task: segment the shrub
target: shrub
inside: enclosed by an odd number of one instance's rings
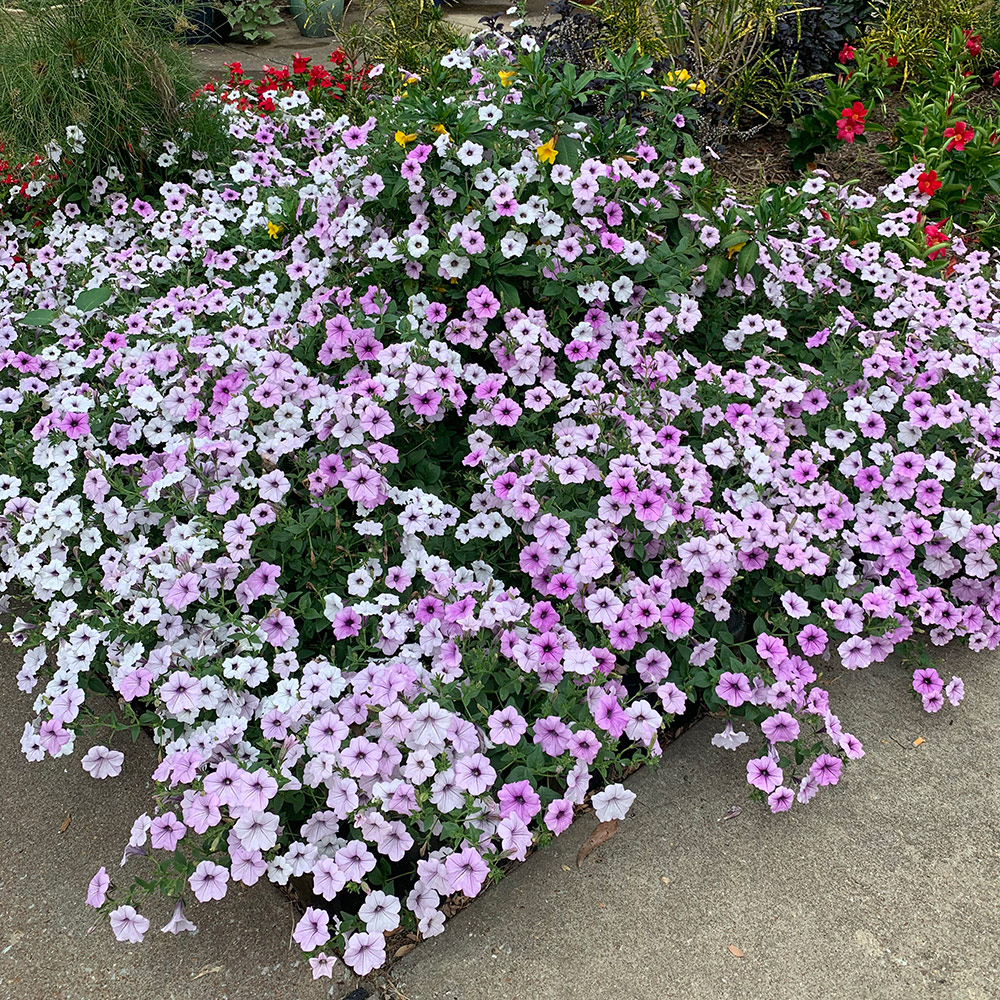
[[[216,6],[225,16],[231,26],[233,31],[249,42],[260,42],[274,39],[274,32],[269,29],[282,21],[274,0],[217,0]]]
[[[980,88],[978,78],[969,68],[974,57],[968,47],[968,36],[956,27],[946,41],[935,44],[936,58],[921,86],[908,85],[900,96],[903,74],[899,62],[868,42],[844,51],[841,76],[828,82],[828,91],[820,108],[799,122],[789,143],[799,165],[839,140],[863,145],[870,135],[885,137],[876,145],[876,155],[891,174],[902,172],[916,162],[923,163],[934,196],[927,207],[939,223],[950,220],[964,227],[992,228],[991,214],[983,210],[1000,192],[1000,120],[973,99]]]
[[[67,126],[85,127],[91,143],[134,159],[143,145],[161,144],[179,105],[191,88],[193,74],[175,44],[174,21],[177,5],[160,0],[81,0],[65,5],[53,5],[43,0],[26,0],[24,16],[0,16],[0,132],[8,159],[26,161],[52,143],[64,144]]]
[[[344,49],[352,66],[382,64],[388,67],[388,76],[381,83],[400,84],[400,70],[404,77],[420,73],[435,65],[445,53],[464,41],[464,35],[442,19],[442,10],[430,0],[378,0],[374,3],[362,4],[358,19],[344,22],[337,35],[339,47]]]
[[[304,90],[280,94],[270,115],[223,103],[236,149],[230,162],[163,186],[153,205],[94,178],[86,224],[58,210],[40,237],[3,223],[3,468],[0,476],[3,587],[32,596],[10,637],[27,653],[17,682],[38,696],[21,744],[29,758],[67,757],[80,732],[153,728],[163,756],[155,772],[156,805],[136,821],[122,861],[147,855],[147,871],[111,891],[105,869],[91,883],[87,902],[107,913],[119,940],[141,941],[149,921],[135,907],[157,891],[179,900],[165,930],[193,929],[179,902],[221,898],[229,882],[306,878],[334,911],[310,906],[293,933],[318,975],[330,975],[333,948],[362,975],[385,960],[384,934],[399,927],[439,933],[447,896],[475,896],[508,860],[564,831],[587,796],[600,820],[625,816],[633,795],[618,782],[626,769],[659,756],[662,727],[697,699],[726,721],[715,742],[728,749],[747,739],[738,726],[760,725],[768,751],[749,763],[752,793],[780,813],[838,782],[844,762],[864,754],[845,731],[822,680],[838,668],[862,669],[907,650],[909,639],[961,637],[976,649],[1000,645],[996,528],[997,354],[990,258],[955,241],[931,261],[922,244],[915,167],[897,181],[902,207],[812,178],[755,206],[705,205],[708,171],[684,150],[685,119],[660,125],[657,147],[645,125],[609,114],[605,123],[576,113],[581,93],[613,81],[547,69],[542,55],[475,41],[445,57],[436,90],[410,86],[406,98],[377,103],[366,122],[328,115]],[[960,680],[917,661],[912,683],[928,712],[963,697]],[[88,749],[82,765],[99,779],[121,768],[121,753],[100,743]],[[123,720],[94,719],[94,693],[114,692]],[[688,102],[682,87],[654,99]]]
[[[878,5],[877,14],[864,41],[886,56],[896,58],[904,81],[914,76],[918,81],[933,77],[933,68],[939,57],[939,43],[950,36],[956,28],[975,35],[985,31],[989,39],[997,18],[997,5],[994,0],[888,0]],[[988,42],[984,52],[977,51],[984,63],[999,56],[1000,52]]]

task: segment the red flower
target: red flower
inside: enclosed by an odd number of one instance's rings
[[[303,56],[296,52],[293,56],[292,72],[295,74],[301,74],[306,72],[312,57]]]
[[[853,47],[849,43],[845,42],[839,54],[838,58],[840,63],[844,63],[855,58],[855,52]]]
[[[895,68],[898,64],[898,57],[894,55],[886,58],[886,62],[887,66],[891,68]]]
[[[933,251],[928,255],[928,259],[936,259],[945,255],[946,251],[946,246],[949,240],[948,235],[943,231],[943,227],[949,220],[945,220],[940,223],[929,223],[924,228],[926,244],[927,248]],[[939,249],[931,249],[937,247]]]
[[[992,81],[992,87],[996,88],[996,87],[1000,86],[1000,70],[996,70],[993,74]]]
[[[981,36],[977,34],[973,35],[970,29],[963,29],[963,36],[966,41],[966,47],[970,54],[975,57],[979,55],[981,51]]]
[[[967,143],[971,141],[973,137],[973,129],[963,121],[957,121],[954,126],[946,128],[943,133],[944,138],[950,139],[946,146],[947,150],[963,151]]]
[[[863,134],[865,130],[865,117],[868,112],[861,101],[855,101],[851,108],[843,108],[840,119],[837,123],[837,134],[838,138],[850,143],[854,142],[855,136]]]
[[[922,172],[918,178],[917,184],[919,192],[929,196],[933,196],[935,192],[941,188],[942,184],[934,170]]]

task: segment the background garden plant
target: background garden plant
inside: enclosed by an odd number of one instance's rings
[[[767,750],[750,762],[746,780],[776,814],[809,803],[865,751],[836,714],[826,686],[831,673],[909,658],[908,682],[928,712],[962,700],[962,680],[938,676],[926,648],[959,639],[980,650],[1000,645],[996,502],[1000,485],[995,261],[952,232],[928,241],[926,163],[913,164],[877,196],[815,176],[746,204],[719,193],[694,142],[698,80],[630,48],[587,70],[555,65],[530,43],[489,33],[419,72],[375,65],[344,86],[304,62],[249,86],[241,72],[195,102],[228,125],[229,157],[185,164],[156,190],[137,195],[122,170],[92,175],[80,199],[64,198],[42,227],[2,221],[0,557],[4,590],[31,598],[9,633],[26,655],[17,683],[37,697],[21,745],[31,760],[72,755],[97,779],[120,773],[122,732],[151,728],[162,750],[153,805],[135,823],[114,882],[102,867],[87,894],[121,941],[140,941],[161,909],[167,932],[193,929],[191,902],[222,898],[232,882],[305,880],[314,897],[293,933],[318,976],[331,974],[335,952],[362,975],[382,964],[395,928],[440,933],[448,898],[474,897],[507,863],[564,831],[588,801],[600,821],[624,817],[634,796],[620,782],[628,768],[660,756],[663,728],[698,704],[719,717],[718,747],[734,749],[759,727]]]
[[[146,184],[157,185],[179,164],[190,165],[190,153],[199,150],[203,157],[224,155],[229,146],[213,112],[188,100],[198,78],[181,43],[192,3],[181,0],[80,0],[56,6],[43,0],[25,0],[18,15],[0,11],[0,216],[44,213],[62,191],[76,202],[98,172],[122,173],[136,194],[142,193]]]

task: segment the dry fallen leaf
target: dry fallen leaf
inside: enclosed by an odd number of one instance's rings
[[[913,743],[914,747],[918,747],[927,741],[922,737],[918,737]]]
[[[414,949],[416,945],[412,943],[403,945],[396,950],[393,957],[396,959],[403,957]]]
[[[733,805],[722,818],[724,820],[730,820],[741,814],[742,808],[737,805]]]
[[[195,980],[207,975],[223,971],[223,966],[219,965],[215,966],[210,966],[206,965],[198,972],[192,975],[192,980]]]
[[[58,829],[59,834],[64,834],[69,827],[71,820],[71,814],[67,813],[64,819]]]
[[[730,944],[728,947],[729,952],[735,957],[740,958],[745,957],[744,953],[741,949],[734,945]]]
[[[581,866],[586,857],[597,847],[602,845],[608,841],[616,834],[618,827],[618,820],[614,819],[599,824],[594,831],[580,847],[577,857],[577,867]]]

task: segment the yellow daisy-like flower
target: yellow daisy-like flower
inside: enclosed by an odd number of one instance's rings
[[[285,226],[269,221],[267,223],[267,231],[270,238],[276,239],[283,230]]]
[[[555,145],[556,137],[554,136],[544,144],[536,147],[536,153],[540,161],[554,164],[558,152]]]
[[[418,134],[414,133],[408,134],[400,130],[395,133],[395,140],[401,147],[405,147],[408,143],[416,140]]]
[[[498,75],[503,87],[508,87],[513,79],[517,75],[517,71],[499,71]]]
[[[746,244],[745,242],[733,246],[727,249],[727,255],[729,259],[730,259],[741,251]]]

